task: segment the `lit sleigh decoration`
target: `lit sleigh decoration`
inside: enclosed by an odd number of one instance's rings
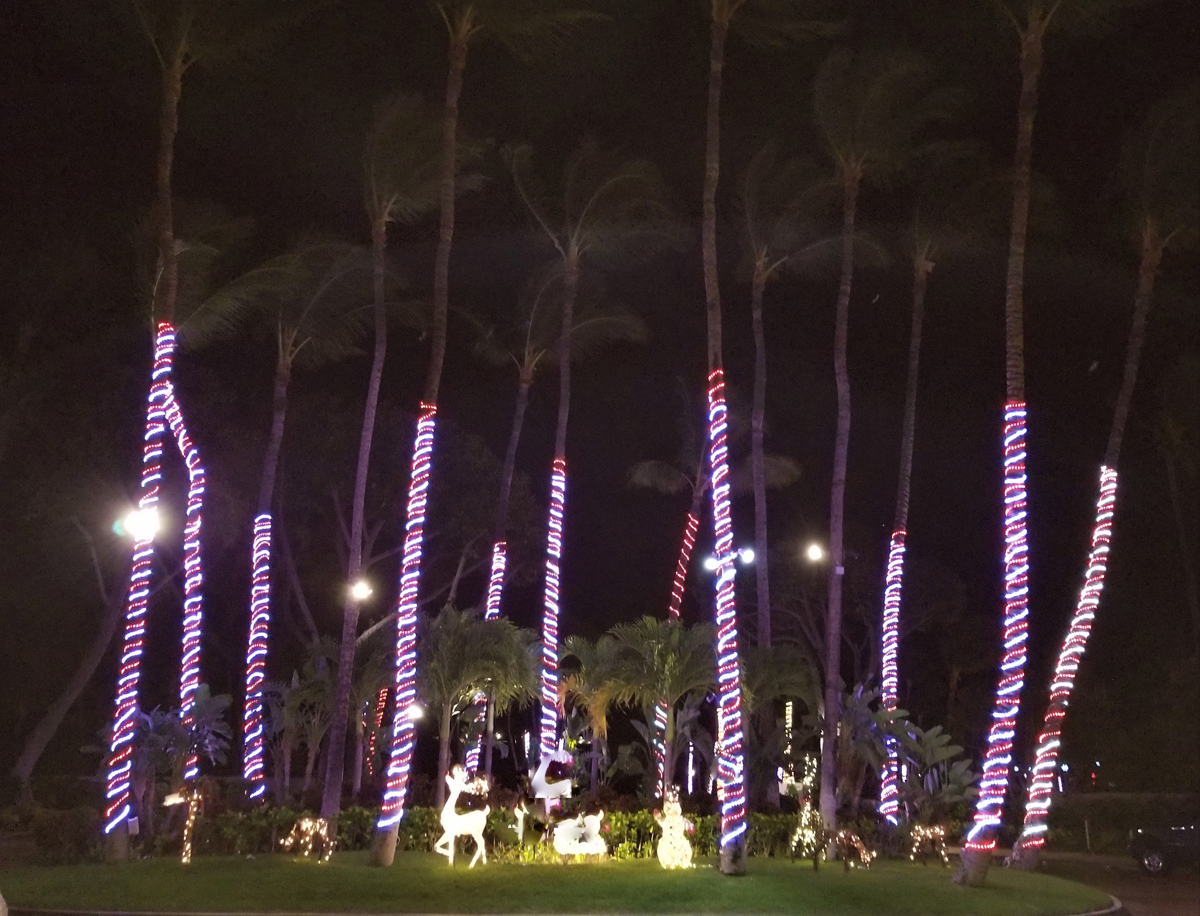
[[[661,816],[656,812],[655,819],[662,829],[663,833],[658,843],[657,856],[664,869],[687,868],[694,868],[692,847],[687,837],[688,833],[694,832],[694,825],[683,817],[680,803],[678,786],[672,785],[665,790],[663,810]]]
[[[329,833],[328,821],[322,817],[300,817],[289,834],[281,840],[281,847],[288,851],[295,849],[304,857],[311,857],[319,851],[319,861],[323,863],[329,861],[334,849],[334,842]]]

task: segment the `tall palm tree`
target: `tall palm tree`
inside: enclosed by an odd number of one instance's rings
[[[664,779],[669,783],[677,761],[676,736],[676,708],[688,695],[711,690],[714,684],[714,628],[708,624],[698,624],[688,627],[674,619],[664,620],[647,616],[632,623],[619,625],[609,632],[616,646],[613,673],[620,699],[640,702],[647,711],[652,707],[666,718],[660,729],[663,736]]]
[[[366,329],[367,310],[360,307],[360,299],[365,299],[368,263],[361,248],[344,244],[303,240],[283,254],[266,261],[192,306],[181,300],[180,309],[189,313],[182,324],[183,341],[188,348],[202,348],[232,335],[248,323],[264,318],[275,327],[276,355],[271,428],[262,468],[253,530],[244,724],[243,773],[251,799],[260,797],[265,791],[264,729],[262,692],[269,646],[273,496],[288,407],[288,390],[294,367],[313,369],[357,354],[357,340]],[[190,261],[208,256],[202,246],[191,245],[179,254],[181,275]]]
[[[720,165],[720,109],[726,41],[735,21],[745,39],[758,46],[777,46],[796,39],[831,33],[837,27],[811,18],[813,12],[822,13],[832,5],[821,0],[709,0],[710,40],[705,135],[705,165],[702,198],[702,257],[705,288],[710,431],[709,467],[713,483],[713,526],[720,568],[717,579],[717,637],[722,648],[717,659],[719,684],[717,752],[718,783],[721,800],[720,867],[723,874],[739,875],[745,872],[745,792],[743,768],[735,596],[733,585],[733,539],[727,483],[723,354],[716,230],[717,223],[716,202]]]
[[[519,4],[497,0],[434,0],[448,33],[448,73],[442,113],[442,153],[439,196],[440,208],[439,236],[435,256],[429,361],[413,449],[413,465],[407,510],[406,540],[401,578],[404,583],[397,610],[397,699],[410,703],[415,687],[416,598],[419,589],[426,490],[432,470],[435,415],[445,353],[449,290],[449,263],[455,220],[455,201],[461,155],[458,138],[459,101],[470,46],[481,38],[494,38],[519,57],[528,59],[559,49],[580,23],[598,16],[565,7],[555,0],[533,0]],[[386,791],[370,859],[372,865],[389,865],[393,860],[399,820],[403,813],[415,731],[398,702],[395,717]],[[338,801],[329,787],[322,807],[336,810]]]
[[[1101,600],[1115,514],[1118,461],[1139,369],[1147,319],[1153,301],[1155,281],[1165,252],[1200,240],[1200,185],[1194,165],[1200,158],[1200,83],[1187,92],[1159,103],[1125,145],[1122,157],[1122,178],[1130,209],[1132,234],[1140,250],[1138,280],[1122,381],[1117,398],[1101,471],[1097,508],[1085,580],[1070,625],[1061,644],[1051,684],[1049,702],[1038,738],[1033,774],[1026,787],[1024,826],[1015,848],[1017,862],[1024,868],[1035,868],[1045,836],[1062,729],[1074,683]]]
[[[488,690],[502,706],[533,695],[533,675],[527,633],[503,618],[484,620],[471,611],[460,611],[447,605],[436,616],[424,618],[420,626],[418,692],[430,714],[439,724],[439,744],[436,803],[439,807],[445,800],[445,777],[451,765],[451,735],[454,716],[471,707],[477,693]]]
[[[836,254],[839,238],[822,236],[816,212],[830,190],[828,176],[811,160],[795,158],[780,162],[775,144],[767,144],[754,156],[744,172],[740,190],[745,222],[751,280],[751,306],[755,361],[751,430],[752,484],[755,514],[755,559],[758,638],[759,646],[771,645],[771,621],[766,491],[768,487],[767,457],[764,448],[765,404],[767,379],[763,303],[766,285],[786,270],[799,271],[827,261],[830,254]]]
[[[836,795],[835,735],[840,697],[840,664],[842,603],[844,502],[851,411],[847,356],[848,321],[854,265],[856,217],[859,191],[865,181],[882,181],[910,162],[922,133],[929,124],[947,114],[950,98],[934,87],[933,71],[922,59],[902,51],[852,53],[838,48],[822,64],[814,85],[814,114],[826,151],[833,162],[842,196],[841,276],[837,298],[834,349],[834,370],[837,394],[837,415],[831,491],[828,600],[827,604],[824,725],[827,738],[821,746],[820,814],[828,832],[836,829]]]
[[[387,346],[387,301],[388,273],[386,255],[388,225],[394,222],[411,223],[433,210],[439,199],[440,138],[436,118],[415,96],[398,95],[382,102],[375,111],[364,149],[364,198],[372,239],[371,265],[374,327],[374,344],[353,490],[346,579],[353,583],[361,574],[363,563],[365,501],[379,392]],[[347,588],[344,597],[334,720],[330,730],[327,776],[321,807],[322,817],[336,819],[340,806],[358,619],[360,606]]]
[[[568,637],[564,644],[563,658],[573,658],[576,664],[573,669],[559,684],[564,701],[584,710],[593,742],[590,770],[589,794],[595,796],[599,787],[599,764],[607,745],[609,710],[613,705],[629,699],[615,677],[619,658],[618,644],[611,635],[603,635],[593,641],[579,636]]]
[[[1001,643],[1006,647],[1001,659],[986,758],[981,769],[981,783],[973,825],[965,837],[955,882],[978,887],[985,882],[1005,800],[1014,735],[1024,681],[1028,613],[1027,586],[1030,566],[1027,539],[1026,440],[1027,436],[1023,323],[1025,258],[1031,195],[1033,134],[1043,59],[1044,38],[1051,28],[1066,30],[1104,25],[1111,14],[1139,0],[1005,0],[999,5],[1018,36],[1021,81],[1012,172],[1012,204],[1005,289],[1005,364],[1006,402],[1003,421],[1002,490],[1004,494],[1005,587],[1004,618]]]
[[[505,150],[517,190],[542,234],[556,252],[562,269],[561,332],[558,343],[559,373],[559,397],[551,481],[542,635],[540,754],[549,754],[557,746],[559,690],[558,677],[558,627],[566,487],[566,440],[570,403],[570,371],[573,343],[574,311],[580,288],[581,270],[585,262],[598,268],[610,268],[649,256],[676,236],[658,171],[646,160],[626,159],[601,151],[595,144],[587,140],[567,159],[558,196],[551,195],[540,183],[532,170],[532,150],[526,145]]]

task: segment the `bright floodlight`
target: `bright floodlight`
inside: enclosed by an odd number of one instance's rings
[[[823,548],[819,544],[813,543],[807,548],[806,555],[807,559],[813,562],[817,562],[823,559],[825,555]]]
[[[147,541],[153,539],[159,528],[159,519],[156,507],[136,510],[128,514],[123,521],[124,530],[136,541]]]
[[[411,703],[407,709],[406,715],[409,720],[414,721],[421,719],[424,715],[424,708],[418,703]]]
[[[754,549],[747,547],[738,550],[740,560],[744,564],[750,564],[754,562],[755,556]]]
[[[704,570],[712,571],[716,570],[720,564],[716,557],[710,556],[703,561]]]
[[[362,601],[369,597],[373,591],[368,582],[364,580],[357,580],[351,588],[351,597],[357,601]]]

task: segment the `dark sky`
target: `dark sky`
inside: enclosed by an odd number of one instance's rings
[[[1121,138],[1154,101],[1200,75],[1200,4],[1167,0],[1122,16],[1107,35],[1049,39],[1035,139],[1034,167],[1055,184],[1063,218],[1057,233],[1033,232],[1026,300],[1033,564],[1034,662],[1029,703],[1041,706],[1042,667],[1070,611],[1085,552],[1095,480],[1119,379],[1133,287],[1131,256],[1111,220],[1111,181]],[[45,0],[0,11],[0,196],[10,221],[3,233],[11,256],[70,238],[93,252],[115,278],[100,338],[131,367],[106,377],[107,359],[79,378],[79,406],[86,410],[90,385],[131,388],[130,416],[117,443],[130,483],[135,479],[139,336],[130,241],[136,214],[150,201],[157,79],[151,57],[114,1]],[[176,193],[213,200],[257,218],[265,248],[311,226],[367,241],[358,174],[362,131],[372,104],[397,88],[439,99],[444,78],[442,25],[424,3],[343,0],[296,32],[262,61],[187,75],[177,150]],[[571,432],[563,630],[593,634],[620,620],[663,611],[685,506],[675,500],[628,492],[623,477],[632,462],[676,451],[674,378],[698,385],[703,373],[703,299],[698,242],[610,281],[620,297],[646,316],[652,336],[643,348],[621,348],[577,373]],[[462,105],[462,130],[489,143],[531,141],[550,174],[585,134],[657,162],[683,215],[698,228],[708,32],[697,0],[620,0],[609,5],[614,22],[589,30],[553,59],[527,67],[486,43],[471,53]],[[970,608],[984,627],[998,625],[998,418],[1003,399],[1003,252],[998,249],[936,268],[930,284],[909,531],[912,562],[946,565],[966,583]],[[1124,646],[1166,658],[1189,627],[1150,416],[1173,365],[1200,348],[1196,299],[1164,294],[1153,315],[1125,458],[1128,493],[1110,589],[1111,615],[1097,631],[1095,664],[1117,664]],[[769,448],[801,461],[803,480],[771,501],[772,541],[784,552],[824,533],[834,417],[831,351],[834,291],[830,283],[786,280],[767,291]],[[879,565],[891,524],[907,342],[909,274],[902,263],[856,276],[849,345],[854,407],[847,506],[848,545],[862,563]],[[751,353],[747,286],[735,280],[739,240],[732,184],[750,155],[769,138],[791,151],[819,154],[811,122],[810,80],[825,51],[818,43],[755,52],[734,38],[726,67],[720,233],[728,374],[733,386],[749,393]],[[983,142],[1001,162],[1010,158],[1018,77],[1013,36],[985,2],[856,0],[848,41],[858,46],[907,43],[931,58],[970,100],[955,132]],[[484,191],[461,201],[452,267],[452,304],[506,308],[538,255],[505,176],[496,170]],[[514,378],[474,361],[462,333],[451,342],[441,411],[501,451],[507,433]],[[268,407],[264,351],[248,345],[230,354],[196,357],[193,379],[219,380],[231,424],[261,426]],[[535,389],[518,464],[544,492],[553,432],[554,386],[544,379]],[[415,402],[424,356],[419,345],[396,343],[389,356],[384,398],[407,409]],[[391,241],[419,293],[430,286],[433,220],[394,232]],[[298,402],[319,389],[335,392],[355,414],[365,386],[365,360],[297,382]],[[883,231],[904,217],[903,191],[867,189],[860,209],[865,222]],[[1196,291],[1196,263],[1174,255],[1164,264],[1163,287]],[[1158,691],[1150,663],[1128,675],[1125,710]],[[524,623],[536,619],[537,586],[513,592],[510,611]],[[749,504],[738,504],[739,529],[749,541]],[[1138,640],[1147,608],[1154,608],[1151,635]],[[234,607],[222,625],[238,630]]]

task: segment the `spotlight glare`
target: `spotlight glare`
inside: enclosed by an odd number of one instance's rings
[[[814,543],[809,545],[806,551],[806,557],[809,561],[818,562],[824,558],[825,554],[824,549],[818,544]]]
[[[122,527],[136,542],[143,542],[152,540],[158,531],[160,524],[157,508],[152,507],[131,511],[123,520]]]
[[[703,568],[708,571],[714,571],[719,567],[719,562],[716,557],[710,556],[703,561]]]
[[[362,601],[368,598],[374,591],[366,580],[358,580],[351,586],[351,597],[357,601]]]
[[[739,558],[743,564],[752,564],[755,559],[755,551],[751,548],[747,547],[739,549]]]

